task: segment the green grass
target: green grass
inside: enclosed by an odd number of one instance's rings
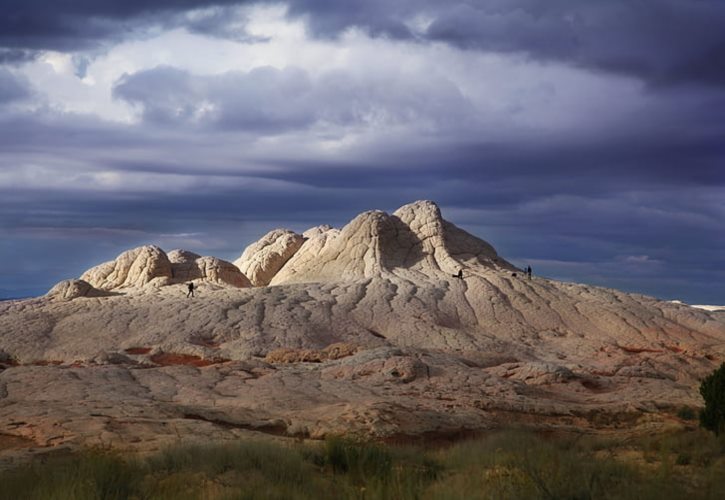
[[[446,447],[390,446],[335,437],[320,443],[241,442],[223,445],[176,447],[143,459],[94,450],[63,457],[53,457],[0,473],[0,499],[52,499],[56,500],[113,499],[415,499],[631,499],[720,498],[725,488],[725,440],[699,429],[638,439],[626,439],[541,435],[518,431],[498,432]]]

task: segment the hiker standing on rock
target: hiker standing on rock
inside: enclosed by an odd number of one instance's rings
[[[529,280],[531,279],[532,274],[532,270],[531,266],[527,266],[526,273]]]
[[[193,282],[189,282],[187,286],[188,288],[187,297],[194,297],[194,286]]]

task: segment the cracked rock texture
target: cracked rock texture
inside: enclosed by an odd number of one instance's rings
[[[179,440],[225,440],[259,433],[317,438],[342,432],[382,438],[453,435],[517,422],[539,428],[628,433],[647,432],[681,424],[676,413],[683,406],[700,407],[699,380],[725,361],[725,314],[604,288],[523,276],[488,244],[444,220],[433,202],[416,202],[389,214],[378,211],[362,213],[341,230],[321,226],[306,232],[297,250],[272,274],[270,278],[270,285],[250,288],[218,284],[207,269],[194,299],[186,299],[183,281],[201,269],[198,255],[180,251],[166,255],[156,247],[140,247],[83,274],[88,286],[114,293],[101,297],[80,282],[61,283],[46,297],[0,303],[0,434],[28,449],[96,444],[151,450]],[[262,254],[287,232],[271,232],[250,256]],[[0,457],[21,454],[17,446]],[[462,269],[463,279],[452,276]]]

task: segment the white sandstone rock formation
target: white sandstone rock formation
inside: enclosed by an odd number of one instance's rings
[[[328,232],[334,229],[333,227],[327,224],[323,224],[310,228],[303,232],[303,236],[306,240]]]
[[[201,278],[198,266],[196,262],[201,256],[195,253],[186,250],[176,249],[167,253],[167,257],[171,263],[172,271],[172,278],[174,281],[181,282],[191,281]]]
[[[325,282],[366,278],[381,274],[384,270],[382,248],[385,242],[395,236],[395,229],[391,223],[390,216],[381,211],[370,211],[358,215],[337,234],[328,231],[314,238],[324,238],[322,246],[302,251],[315,251],[311,256],[302,255],[287,264],[282,275],[272,280],[272,284],[303,282]]]
[[[184,250],[173,250],[168,255],[158,247],[149,245],[136,248],[123,253],[113,261],[107,262],[88,270],[82,275],[81,280],[100,290],[116,290],[153,288],[194,280],[198,280],[219,285],[227,285],[237,287],[248,287],[252,284],[232,263],[210,256],[203,256]]]
[[[250,282],[244,274],[233,264],[218,258],[209,256],[200,256],[192,252],[184,250],[173,250],[167,254],[172,265],[172,279],[176,283],[199,280],[221,285],[229,285],[237,287],[248,287],[252,286]]]
[[[70,300],[81,297],[101,297],[110,295],[108,291],[100,290],[95,288],[87,282],[79,279],[68,279],[60,282],[53,287],[51,289],[46,295],[48,297],[64,300]]]
[[[148,285],[159,286],[168,284],[172,277],[171,264],[165,253],[158,246],[147,245],[124,252],[113,261],[104,263],[86,271],[80,278],[96,288],[106,290],[135,287],[140,288]]]
[[[242,254],[234,263],[251,282],[255,286],[267,286],[273,277],[298,250],[304,244],[304,237],[292,231],[284,229],[276,229],[264,235],[261,239],[247,247]]]
[[[195,261],[200,274],[200,279],[218,284],[226,284],[238,287],[251,287],[252,285],[250,281],[234,264],[215,257],[207,256],[199,258]]]
[[[316,264],[323,261],[320,256],[330,243],[336,239],[340,234],[340,230],[325,225],[311,228],[304,232],[303,234],[307,239],[294,255],[290,258],[282,269],[270,280],[270,285],[275,285],[283,283],[291,283],[308,280],[304,278],[304,274],[315,268]],[[298,273],[302,277],[298,280]]]
[[[419,201],[402,207],[391,215],[381,211],[370,211],[359,215],[341,230],[324,230],[313,228],[310,238],[271,281],[273,285],[288,283],[321,282],[367,278],[392,274],[412,279],[448,279],[460,269],[465,271],[475,265],[477,272],[487,270],[515,270],[513,266],[498,256],[492,246],[443,220],[437,205],[429,201]]]

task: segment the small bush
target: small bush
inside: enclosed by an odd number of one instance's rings
[[[373,478],[380,480],[385,480],[389,477],[391,472],[392,458],[389,452],[376,444],[360,443],[348,439],[337,437],[331,437],[326,440],[326,462],[336,474],[345,473],[351,475],[360,482]]]
[[[696,411],[692,408],[687,406],[682,406],[677,412],[677,417],[683,420],[690,421],[696,419],[697,415]]]
[[[692,459],[689,453],[685,452],[680,452],[677,456],[675,463],[677,465],[688,465],[691,463]]]
[[[124,460],[115,454],[92,450],[80,456],[55,457],[42,464],[34,464],[0,476],[0,499],[66,499],[71,500],[98,499],[119,500],[131,498],[138,493],[142,478],[141,467],[137,462]]]
[[[705,407],[700,413],[700,422],[701,426],[719,435],[725,430],[725,362],[720,367],[702,381],[699,391],[705,402]]]

